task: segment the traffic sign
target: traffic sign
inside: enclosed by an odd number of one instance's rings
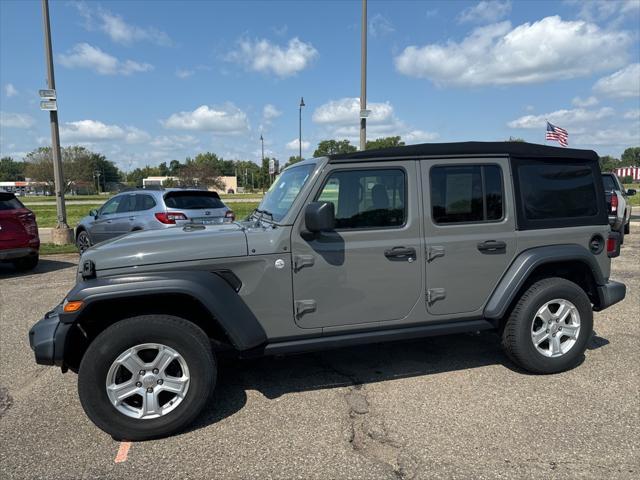
[[[50,111],[57,111],[57,103],[55,99],[51,99],[53,100],[45,100],[40,102],[40,108],[41,110]]]
[[[43,89],[39,90],[39,95],[41,98],[52,99],[56,99],[56,90],[52,89]]]

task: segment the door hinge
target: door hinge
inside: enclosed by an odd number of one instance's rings
[[[312,255],[296,255],[294,258],[294,272],[298,272],[305,267],[309,266],[313,266],[315,262],[315,257]]]
[[[427,255],[427,261],[430,262],[436,258],[441,257],[445,255],[445,247],[443,246],[429,246],[426,253]]]
[[[427,292],[427,296],[426,294],[428,304],[430,305],[434,303],[439,300],[445,299],[446,297],[446,290],[443,288],[434,288],[432,289],[428,289]]]
[[[299,318],[308,313],[316,312],[316,300],[300,300],[295,302],[295,308],[296,318]]]

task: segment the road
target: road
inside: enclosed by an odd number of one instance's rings
[[[551,376],[533,376],[520,371],[502,354],[495,334],[443,336],[407,343],[376,345],[315,354],[223,363],[214,400],[192,428],[171,438],[128,445],[119,443],[95,428],[85,416],[77,399],[75,374],[35,365],[27,340],[27,329],[72,287],[77,256],[45,257],[35,273],[20,275],[0,269],[0,362],[0,477],[5,478],[364,478],[396,479],[447,478],[638,478],[640,472],[640,233],[627,236],[621,257],[615,260],[612,277],[628,284],[626,301],[595,315],[595,332],[583,364],[571,371]]]

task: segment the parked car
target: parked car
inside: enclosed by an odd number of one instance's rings
[[[549,374],[578,366],[593,332],[593,313],[623,300],[626,286],[610,279],[610,257],[616,254],[618,235],[610,231],[596,152],[511,142],[419,145],[359,152],[305,160],[285,169],[248,219],[234,224],[187,226],[126,236],[89,249],[81,257],[76,285],[56,308],[32,328],[29,335],[37,363],[78,371],[78,392],[84,411],[97,426],[119,439],[140,440],[169,435],[189,425],[210,400],[216,381],[216,353],[223,349],[245,357],[282,354],[481,330],[496,330],[510,359],[529,372]]]
[[[624,235],[630,233],[630,223],[632,207],[627,197],[637,194],[635,189],[625,189],[617,176],[613,173],[602,173],[602,177],[605,191],[605,196],[607,205],[609,222],[613,231],[620,232],[621,238],[621,244],[624,240]]]
[[[81,253],[93,245],[134,231],[149,230],[156,230],[188,223],[195,224],[213,224],[233,222],[235,218],[233,211],[225,205],[217,193],[204,190],[186,189],[168,189],[164,190],[139,190],[124,192],[112,197],[100,208],[92,211],[80,221],[75,231],[76,245]]]
[[[38,264],[40,243],[37,224],[35,215],[20,202],[14,193],[0,192],[0,262],[10,262],[19,270],[31,270]]]

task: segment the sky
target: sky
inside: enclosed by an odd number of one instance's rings
[[[299,97],[305,97],[302,112],[303,157],[310,157],[321,139],[348,139],[358,145],[361,1],[83,1],[51,0],[50,13],[62,145],[83,145],[106,156],[125,171],[210,151],[227,159],[260,160],[260,135],[264,138],[265,154],[284,161],[298,152]],[[569,131],[569,145],[619,157],[626,147],[640,145],[640,0],[612,1],[368,1],[368,139],[399,134],[406,143],[505,140],[512,136],[543,144],[546,120]],[[19,159],[35,148],[50,145],[49,114],[39,109],[38,90],[46,87],[41,3],[37,1],[0,0],[0,155]]]

